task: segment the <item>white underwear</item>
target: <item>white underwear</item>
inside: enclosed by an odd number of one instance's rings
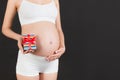
[[[35,76],[40,74],[38,73],[49,73],[58,72],[59,59],[53,60],[55,61],[50,61],[50,62],[45,59],[45,57],[35,55],[31,53],[25,54],[23,54],[19,49],[18,55],[16,67],[16,73],[19,74],[27,76]]]

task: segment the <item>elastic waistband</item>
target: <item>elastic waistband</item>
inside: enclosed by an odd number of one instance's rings
[[[25,54],[20,51],[22,50],[19,50],[19,54],[23,55],[24,56],[28,56],[33,58],[33,57],[37,59],[45,59],[47,57],[41,56],[39,56],[32,53],[29,53]]]
[[[39,18],[39,17],[35,19],[28,19],[30,20],[26,19],[20,19],[20,24],[22,25],[34,23],[38,22],[45,21],[51,22],[55,24],[55,19],[53,18],[43,17]]]

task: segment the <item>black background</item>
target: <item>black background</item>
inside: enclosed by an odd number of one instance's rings
[[[66,47],[66,51],[64,55],[60,58],[60,66],[58,80],[120,80],[120,37],[120,0],[60,0],[61,16],[62,26],[65,37]],[[18,51],[17,43],[16,41],[8,38],[4,36],[0,32],[0,79],[7,80],[16,80],[15,74],[15,70],[17,55],[17,49]],[[0,28],[1,28],[3,20],[7,0],[0,0]],[[15,18],[13,22],[12,28],[15,32],[20,33],[20,25],[17,14],[16,14]]]

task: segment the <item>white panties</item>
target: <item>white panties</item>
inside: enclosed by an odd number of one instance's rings
[[[23,54],[19,49],[18,55],[16,67],[16,73],[19,74],[27,76],[35,76],[40,74],[38,73],[49,73],[58,72],[59,59],[53,60],[55,61],[50,61],[50,62],[45,59],[45,57],[35,55],[31,53],[25,54]]]

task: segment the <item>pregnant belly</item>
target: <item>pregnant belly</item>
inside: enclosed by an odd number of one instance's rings
[[[33,54],[41,56],[47,56],[53,54],[54,54],[54,53],[59,47],[59,36],[55,25],[52,24],[50,25],[51,24],[47,25],[46,24],[44,25],[38,24],[37,26],[35,25],[29,25],[29,27],[27,26],[22,27],[22,34],[33,33],[35,33],[37,38],[36,41],[37,45],[37,49]]]

